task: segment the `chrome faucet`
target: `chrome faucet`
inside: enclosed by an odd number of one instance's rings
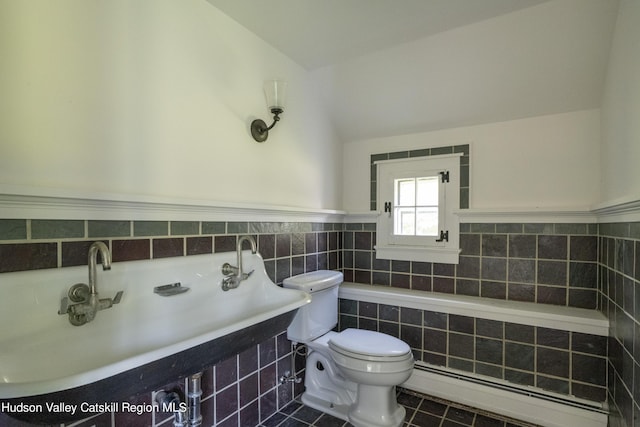
[[[102,242],[98,241],[93,243],[90,247],[88,252],[89,284],[79,283],[72,286],[68,291],[68,295],[61,300],[61,306],[58,312],[61,315],[68,314],[70,323],[76,326],[84,325],[94,319],[98,311],[109,308],[113,305],[119,303],[122,297],[123,291],[119,291],[113,299],[110,298],[100,299],[97,289],[97,254],[100,253],[102,262],[103,270],[107,271],[111,269],[111,255],[106,245]]]
[[[250,273],[244,273],[242,262],[242,243],[247,240],[251,246],[252,255],[257,253],[257,248],[255,240],[252,236],[246,235],[240,237],[238,240],[236,249],[237,253],[237,267],[233,266],[228,263],[223,264],[222,271],[225,276],[222,282],[222,289],[227,292],[229,289],[236,288],[240,285],[241,281],[245,280],[253,273],[253,269]]]

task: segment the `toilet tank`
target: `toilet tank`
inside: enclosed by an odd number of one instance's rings
[[[287,330],[287,338],[294,342],[307,343],[328,332],[336,326],[338,321],[338,292],[339,284],[343,282],[343,276],[341,272],[326,270],[320,270],[283,279],[283,287],[301,290],[310,293],[312,298],[311,302],[299,309]]]

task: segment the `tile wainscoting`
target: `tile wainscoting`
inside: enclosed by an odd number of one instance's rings
[[[608,369],[609,382],[608,387],[610,401],[618,410],[620,416],[629,427],[640,425],[640,222],[626,222],[623,223],[600,224],[599,236],[600,298],[600,310],[610,319],[611,329],[609,338]]]
[[[86,265],[88,247],[95,240],[105,241],[110,246],[115,269],[118,262],[231,251],[235,251],[238,235],[250,234],[255,237],[270,278],[279,285],[285,277],[319,269],[341,269],[341,256],[342,224],[301,222],[237,222],[163,221],[42,220],[0,219],[0,272],[4,272]],[[264,421],[289,403],[301,390],[302,384],[278,384],[278,378],[291,370],[292,352],[291,346],[284,331],[276,337],[265,337],[264,341],[238,355],[205,370],[203,378],[203,425],[232,426],[252,426]],[[94,417],[78,425],[108,427],[139,425],[159,425],[172,415],[159,413],[145,413],[141,415],[119,412],[110,412]],[[153,401],[150,392],[130,397],[133,404],[149,404]],[[19,427],[28,425],[0,413],[0,424]],[[184,388],[184,379],[168,379],[167,389]]]
[[[598,247],[597,224],[515,224],[474,223],[460,225],[460,261],[458,265],[419,262],[376,260],[374,247],[376,240],[375,224],[367,223],[346,224],[343,241],[344,249],[343,261],[345,281],[443,293],[596,309],[598,302]]]
[[[398,308],[342,301],[342,317],[346,325],[357,322],[360,327],[393,331],[407,339],[422,360],[528,385],[532,384],[598,401],[607,390],[611,407],[618,410],[628,427],[640,418],[640,302],[640,222],[625,222],[612,224],[498,223],[461,223],[461,263],[456,266],[438,264],[375,260],[375,227],[369,223],[198,221],[113,221],[91,220],[1,219],[0,224],[0,272],[62,267],[86,264],[86,251],[91,241],[102,240],[109,243],[115,261],[156,258],[235,250],[237,236],[250,233],[256,237],[270,277],[277,283],[292,275],[324,268],[343,270],[347,281],[423,291],[600,310],[611,319],[612,331],[604,350],[601,337],[513,323],[486,321],[469,316],[404,310]],[[226,414],[229,420],[239,417],[244,408],[261,400],[248,401],[239,393],[234,412]],[[579,366],[593,366],[597,374],[591,377]],[[261,420],[268,415],[262,408],[269,408],[269,403],[259,403]],[[272,399],[274,411],[289,398],[285,392],[282,402]],[[607,369],[604,385],[601,373],[603,359]],[[422,347],[417,345],[418,340],[432,344]],[[214,377],[217,367],[213,367],[208,377]]]
[[[408,343],[412,349],[416,360],[432,365],[445,367],[507,381],[516,385],[537,387],[541,389],[596,402],[604,402],[607,398],[607,338],[602,336],[473,317],[473,312],[466,316],[341,298],[340,307],[340,329],[352,327],[383,332],[399,338]]]

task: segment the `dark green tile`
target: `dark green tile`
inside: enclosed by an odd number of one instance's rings
[[[389,158],[387,153],[382,153],[380,154],[375,154],[371,155],[371,163],[373,163],[377,161],[388,160]]]
[[[134,221],[134,236],[165,236],[169,234],[168,221]]]
[[[31,220],[31,238],[36,239],[73,238],[80,238],[84,237],[84,221],[80,220]]]
[[[416,150],[413,150],[409,152],[409,157],[413,158],[414,157],[423,157],[431,155],[431,153],[430,149],[420,149]]]
[[[553,234],[554,230],[553,224],[548,224],[533,223],[529,224],[524,224],[524,233],[529,234]]]
[[[388,158],[391,159],[404,159],[409,157],[409,152],[407,151],[400,151],[398,152],[394,152],[388,153]]]
[[[226,230],[226,223],[224,222],[203,222],[202,225],[202,234],[225,234]]]
[[[362,226],[363,230],[366,231],[376,231],[376,223],[363,223]]]
[[[640,222],[636,222],[634,223],[630,223],[630,230],[629,237],[635,239],[640,239]],[[593,234],[595,233],[590,233]]]
[[[199,234],[199,222],[195,221],[172,221],[170,225],[171,235],[195,235]]]
[[[432,148],[431,151],[431,155],[433,156],[440,155],[451,154],[455,151],[453,146],[443,146],[445,147],[440,147]]]
[[[23,240],[27,238],[27,231],[26,220],[14,219],[4,219],[0,221],[0,240]]]
[[[88,237],[127,237],[131,235],[131,226],[129,221],[118,221],[98,220],[88,222]]]
[[[497,233],[522,233],[523,231],[523,224],[517,223],[500,223],[496,224],[496,229]]]
[[[227,225],[227,233],[230,234],[239,234],[248,233],[248,223],[246,222],[228,222]]]
[[[471,233],[495,233],[495,224],[485,223],[471,223],[470,225],[470,229]]]
[[[361,223],[349,223],[345,224],[345,230],[352,231],[359,231],[363,230],[363,224]]]
[[[465,144],[463,145],[458,145],[453,147],[453,152],[456,153],[462,153],[466,156],[468,156],[470,153],[470,148],[469,144]]]
[[[461,188],[460,191],[460,209],[469,209],[470,205],[469,204],[469,188]]]
[[[460,186],[463,187],[469,187],[469,167],[467,166],[462,166],[460,169]]]
[[[555,224],[555,234],[574,234],[583,235],[587,234],[587,230],[588,228],[586,224],[557,223],[559,224]]]

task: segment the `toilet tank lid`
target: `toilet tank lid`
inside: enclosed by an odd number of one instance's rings
[[[319,291],[336,286],[343,282],[343,273],[337,271],[325,270],[319,270],[290,277],[283,280],[283,287],[301,290],[310,293]]]

